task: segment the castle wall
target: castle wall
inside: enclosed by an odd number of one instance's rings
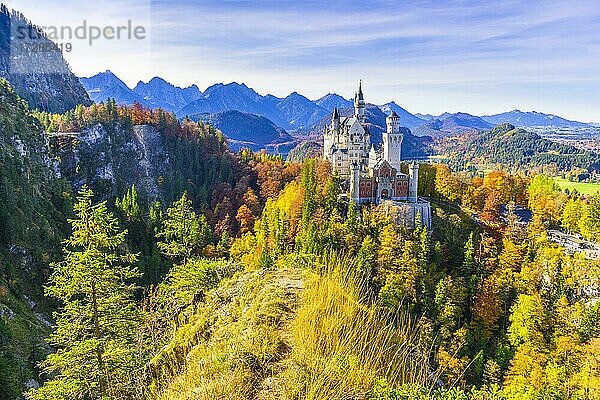
[[[409,183],[407,177],[397,177],[394,181],[394,198],[407,198],[408,194],[408,187]]]
[[[427,226],[428,230],[432,230],[432,220],[430,203],[425,201],[419,201],[415,203],[407,202],[399,202],[388,200],[381,202],[379,207],[386,215],[391,218],[393,222],[408,229],[414,229],[418,226]]]

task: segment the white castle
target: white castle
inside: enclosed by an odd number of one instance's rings
[[[389,212],[394,212],[402,223],[412,228],[418,224],[425,225],[431,229],[431,210],[429,202],[419,199],[418,194],[418,178],[419,164],[413,161],[408,166],[408,175],[401,172],[402,143],[405,133],[408,129],[400,126],[400,118],[393,110],[386,119],[386,131],[382,133],[383,141],[381,147],[373,144],[366,120],[364,99],[361,82],[354,98],[354,117],[340,117],[337,107],[334,111],[331,124],[325,128],[323,158],[331,163],[333,172],[349,181],[349,196],[358,205],[367,203],[384,204]]]

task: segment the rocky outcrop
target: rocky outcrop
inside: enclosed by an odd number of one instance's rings
[[[154,127],[147,125],[141,125],[130,127],[119,124],[108,126],[97,124],[83,130],[79,135],[72,139],[72,143],[67,146],[62,146],[58,154],[61,161],[60,168],[62,175],[70,181],[76,189],[86,184],[92,188],[95,193],[105,198],[123,193],[134,183],[141,193],[151,199],[160,198],[158,182],[164,167],[170,159],[163,149],[163,137]]]

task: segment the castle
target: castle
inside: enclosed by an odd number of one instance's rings
[[[348,181],[349,197],[358,205],[367,203],[382,204],[388,213],[393,213],[398,222],[412,228],[418,224],[426,226],[431,229],[431,212],[430,203],[418,198],[418,178],[419,164],[413,161],[408,166],[408,175],[401,172],[401,149],[404,133],[409,129],[400,127],[400,118],[393,110],[386,119],[386,131],[382,134],[383,142],[380,147],[371,142],[371,136],[366,122],[365,105],[361,82],[354,97],[354,115],[350,117],[340,117],[337,107],[334,111],[331,124],[325,127],[323,158],[331,163],[333,172]]]

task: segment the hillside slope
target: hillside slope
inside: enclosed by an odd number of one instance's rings
[[[300,143],[296,146],[289,152],[287,157],[287,161],[294,162],[298,162],[302,163],[305,160],[311,158],[321,158],[323,155],[323,143],[319,143],[312,141],[306,141]]]
[[[47,139],[39,122],[31,116],[25,102],[18,97],[6,80],[0,79],[0,198],[0,304],[0,397],[14,399],[22,390],[37,384],[38,375],[36,364],[50,350],[42,339],[49,333],[49,308],[47,300],[43,296],[43,285],[49,272],[49,262],[57,259],[60,245],[66,231],[67,208],[70,208],[70,191],[68,185],[58,178],[57,169],[49,151]]]
[[[303,269],[283,267],[241,273],[221,283],[218,288],[208,294],[205,302],[176,333],[173,339],[151,362],[157,378],[155,396],[161,399],[335,399],[362,398],[373,389],[379,379],[398,385],[426,381],[427,361],[419,355],[419,346],[411,328],[384,322],[384,317],[372,307],[361,303],[356,283],[346,275],[333,272],[321,276]],[[184,368],[180,367],[179,360],[186,360]]]
[[[254,150],[260,150],[270,145],[274,145],[293,141],[292,137],[284,130],[265,117],[232,110],[211,114],[195,115],[191,117],[194,120],[200,120],[208,123],[217,128],[227,137],[230,150],[236,151],[243,147],[248,147]]]

